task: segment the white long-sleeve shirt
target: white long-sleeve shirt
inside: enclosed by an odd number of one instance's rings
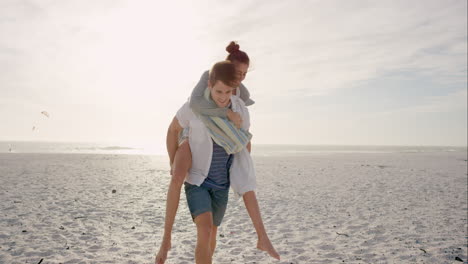
[[[187,102],[177,112],[176,117],[182,128],[189,128],[189,133],[188,137],[192,156],[192,166],[185,181],[191,184],[199,186],[202,184],[208,175],[211,164],[213,145],[211,137],[206,127],[203,123],[194,113],[190,107],[189,102]],[[248,151],[245,147],[242,151],[234,154],[234,158],[230,170],[230,184],[236,194],[241,196],[246,192],[255,190],[256,186],[256,181],[254,168],[252,159]],[[242,128],[248,130],[250,126],[250,119],[249,112],[243,101],[238,96],[231,96],[232,110],[239,113],[243,121]]]

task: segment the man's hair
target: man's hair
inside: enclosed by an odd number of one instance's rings
[[[217,82],[215,81],[220,81],[224,83],[226,85],[234,88],[237,82],[237,78],[238,78],[235,66],[232,62],[225,60],[227,61],[222,61],[215,64],[214,65],[210,71],[209,75],[209,79],[212,85],[213,85]]]

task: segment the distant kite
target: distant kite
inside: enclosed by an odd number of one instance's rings
[[[43,111],[40,113],[48,118],[50,117],[49,113],[45,111]],[[32,131],[34,131],[38,129],[38,128],[35,127],[37,126],[33,126],[32,129]]]

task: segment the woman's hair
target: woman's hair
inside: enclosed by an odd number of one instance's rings
[[[244,63],[248,65],[249,65],[250,61],[249,57],[248,56],[246,52],[239,50],[240,46],[233,41],[231,41],[229,45],[226,48],[226,50],[229,54],[226,59],[232,62],[237,62]]]
[[[237,76],[237,72],[234,64],[230,61],[226,60],[227,61],[222,61],[215,64],[212,68],[209,73],[209,80],[213,86],[218,80],[222,82],[226,85],[231,87],[235,87],[237,82],[238,77]]]

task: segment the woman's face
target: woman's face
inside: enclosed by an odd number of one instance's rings
[[[234,62],[235,67],[237,72],[238,78],[238,83],[236,84],[236,88],[245,78],[249,67],[249,65],[244,63],[238,62]]]

